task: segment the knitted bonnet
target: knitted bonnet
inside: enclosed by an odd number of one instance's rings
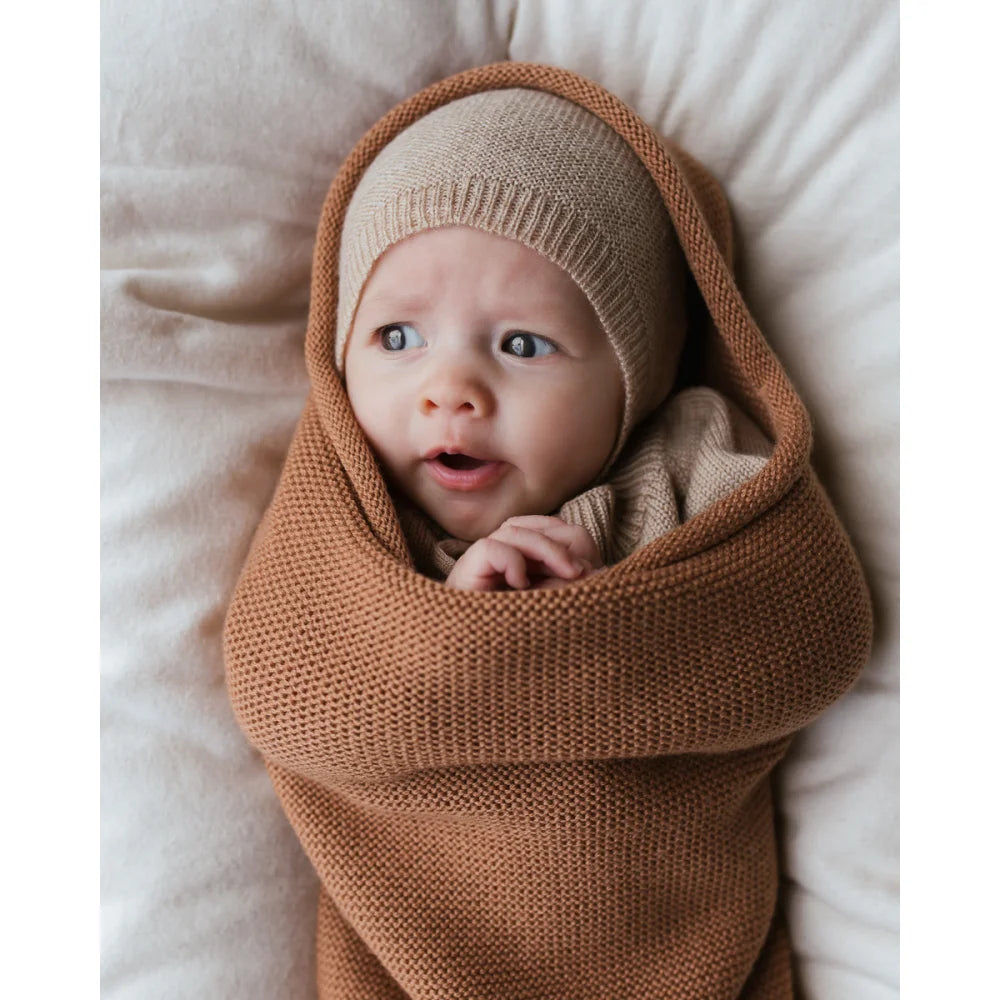
[[[381,150],[358,183],[345,217],[340,249],[338,314],[334,363],[342,376],[347,339],[365,281],[380,256],[391,246],[419,232],[450,225],[467,225],[527,245],[566,271],[588,298],[609,339],[620,366],[625,396],[622,423],[605,471],[620,452],[633,427],[661,403],[672,386],[685,333],[685,260],[660,193],[646,169],[622,137],[598,118],[572,102],[543,91],[514,88],[482,92],[450,102],[414,122]]]

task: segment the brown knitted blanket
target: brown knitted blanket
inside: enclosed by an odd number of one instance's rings
[[[226,674],[237,719],[268,765],[280,800],[320,878],[318,974],[320,998],[399,1000],[725,1000],[792,997],[790,959],[777,908],[778,876],[770,775],[792,736],[851,686],[868,656],[872,624],[869,597],[852,549],[809,465],[810,426],[802,403],[750,317],[732,279],[729,221],[718,187],[691,158],[666,144],[618,99],[571,72],[507,62],[450,77],[394,108],[363,138],[332,183],[316,243],[307,348],[311,388],[276,494],[256,536],[226,620]],[[589,108],[626,138],[658,183],[688,258],[703,315],[692,379],[722,391],[755,420],[776,444],[762,471],[722,500],[602,572],[564,588],[518,592],[459,592],[415,571],[394,505],[332,366],[339,229],[353,187],[377,151],[411,121],[453,98],[504,85],[547,89]]]

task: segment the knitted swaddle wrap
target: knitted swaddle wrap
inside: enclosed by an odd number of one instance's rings
[[[237,720],[267,762],[278,796],[321,881],[317,942],[319,997],[442,1000],[575,1000],[787,998],[792,995],[788,952],[776,907],[778,876],[769,776],[794,734],[849,688],[868,656],[872,626],[870,602],[854,553],[809,465],[810,429],[804,408],[750,317],[730,275],[728,218],[719,190],[692,159],[663,143],[631,110],[599,87],[565,70],[504,62],[450,77],[394,108],[364,136],[331,185],[317,235],[307,345],[311,392],[272,503],[258,531],[225,622],[227,680]],[[704,329],[703,381],[727,393],[776,443],[762,472],[698,515],[593,577],[553,590],[484,593],[453,590],[416,572],[385,483],[356,422],[332,362],[337,308],[337,251],[344,210],[367,162],[409,123],[455,97],[500,87],[538,87],[577,102],[617,129],[646,165],[663,196],[711,319]]]

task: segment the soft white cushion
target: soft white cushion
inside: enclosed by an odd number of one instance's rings
[[[792,374],[815,419],[817,468],[855,542],[875,597],[879,627],[874,658],[857,688],[799,739],[780,779],[787,907],[804,995],[815,1000],[883,1000],[897,995],[897,651],[898,242],[897,11],[892,3],[804,4],[571,0],[276,5],[107,0],[103,7],[103,542],[102,951],[105,1000],[188,997],[311,998],[314,879],[277,805],[262,766],[235,726],[223,688],[221,620],[251,535],[273,488],[306,388],[301,354],[312,243],[321,202],[334,171],[361,133],[395,102],[450,72],[507,57],[566,66],[602,83],[705,162],[727,188],[738,224],[741,284],[765,334]]]

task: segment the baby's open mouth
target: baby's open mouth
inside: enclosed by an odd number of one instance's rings
[[[427,468],[430,475],[438,484],[448,490],[470,492],[491,488],[505,473],[508,467],[504,461],[487,458],[478,458],[464,453],[440,451],[427,460]]]
[[[450,468],[458,470],[467,470],[477,468],[486,463],[486,460],[479,459],[463,454],[451,454],[443,452],[436,457],[438,461]]]

